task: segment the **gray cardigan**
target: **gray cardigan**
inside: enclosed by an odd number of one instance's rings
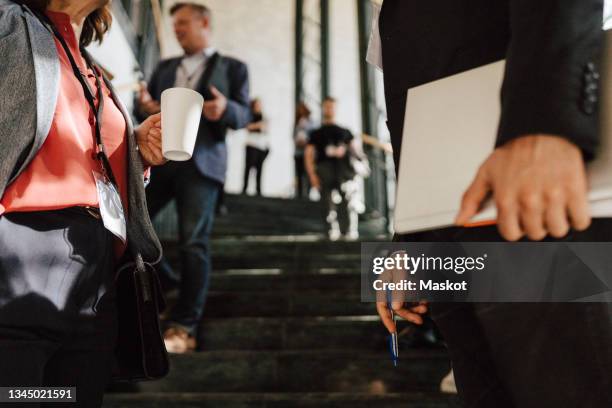
[[[59,90],[60,72],[59,60],[53,36],[28,9],[7,0],[0,0],[0,198],[4,193],[6,188],[32,160],[44,142],[49,132],[54,114]],[[143,165],[138,151],[132,122],[123,105],[116,95],[108,81],[105,81],[111,90],[113,99],[122,112],[127,122],[128,156],[128,207],[127,224],[128,250],[133,259],[140,253],[146,263],[157,263],[161,257],[161,245],[154,231],[148,214],[145,196]]]

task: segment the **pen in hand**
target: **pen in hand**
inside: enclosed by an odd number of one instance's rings
[[[398,366],[399,356],[398,344],[397,329],[390,334],[389,340],[389,348],[393,364],[396,368]],[[395,319],[395,314],[393,310],[392,305],[391,291],[387,289],[387,306],[391,315],[391,319],[393,322],[394,326],[396,326]]]

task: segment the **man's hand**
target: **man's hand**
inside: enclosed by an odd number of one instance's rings
[[[211,86],[210,89],[213,99],[204,102],[203,113],[206,118],[210,121],[215,122],[220,120],[225,112],[227,107],[227,98],[213,86]]]
[[[517,241],[525,235],[532,240],[540,240],[549,235],[559,239],[568,233],[570,226],[577,230],[583,230],[589,227],[591,221],[587,196],[587,181],[584,162],[579,148],[565,139],[551,135],[527,135],[513,140],[495,150],[480,168],[474,180],[464,195],[461,208],[456,220],[456,225],[465,225],[477,213],[486,197],[491,193],[498,211],[497,223],[500,234],[508,241]]]
[[[385,290],[376,290],[376,308],[382,322],[390,333],[396,332],[396,325],[391,316],[390,305],[395,314],[412,323],[418,325],[423,324],[423,316],[428,310],[427,301],[416,301],[416,299],[411,299],[411,294],[405,290],[393,290],[389,292]],[[377,277],[384,283],[399,283],[410,279],[409,273],[406,269],[402,269],[394,267],[390,268],[386,268],[382,274]],[[405,254],[404,250],[390,255],[393,256],[396,254]]]
[[[341,145],[335,148],[335,157],[338,158],[342,158],[346,155],[347,151],[347,149],[345,145]]]
[[[162,153],[162,138],[161,113],[149,117],[137,128],[135,130],[138,145],[140,153],[144,161],[149,165],[155,166],[163,164],[167,162]]]
[[[395,314],[412,323],[418,325],[423,325],[423,316],[428,310],[427,302],[423,301],[423,302],[408,303],[402,302],[392,302],[391,306]],[[397,331],[396,324],[391,317],[391,313],[386,302],[377,302],[376,305],[377,311],[384,325],[391,334]]]
[[[153,115],[158,113],[162,110],[159,102],[153,99],[149,92],[148,92],[146,83],[142,82],[140,86],[140,90],[139,95],[138,102],[140,110],[148,115]]]

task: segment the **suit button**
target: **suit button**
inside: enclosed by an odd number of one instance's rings
[[[583,76],[584,81],[587,82],[598,82],[600,78],[600,76],[598,72],[585,72],[585,74]]]
[[[588,82],[584,87],[584,92],[588,94],[593,94],[598,90],[598,86],[597,83],[593,82]]]
[[[598,101],[598,90],[599,86],[598,84],[600,76],[597,70],[596,66],[593,62],[589,62],[584,66],[583,77],[582,97],[580,104],[581,109],[585,114],[590,115],[594,114],[596,110]]]

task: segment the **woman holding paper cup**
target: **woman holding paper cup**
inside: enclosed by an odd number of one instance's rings
[[[114,278],[119,265],[135,259],[154,264],[161,258],[161,246],[151,226],[145,203],[145,168],[166,162],[161,153],[161,116],[155,114],[134,130],[129,116],[100,69],[83,48],[94,41],[101,41],[111,24],[110,0],[0,0],[0,171],[0,362],[0,386],[68,386],[77,388],[78,401],[74,406],[100,406],[104,390],[110,378],[117,332],[117,310]]]

